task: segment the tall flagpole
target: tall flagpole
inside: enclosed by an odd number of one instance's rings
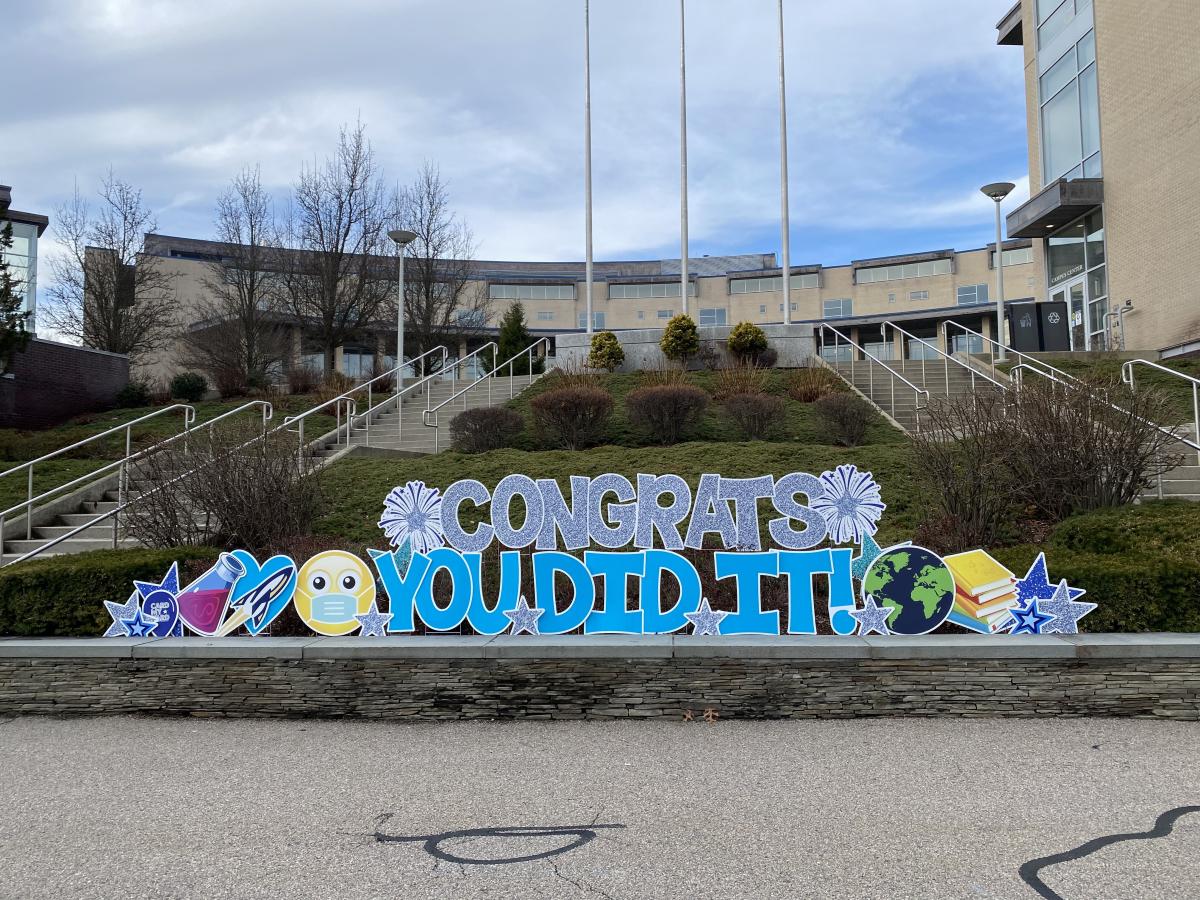
[[[780,124],[781,184],[781,232],[783,319],[785,325],[790,324],[790,228],[787,127],[783,0],[778,0],[779,46]]]
[[[686,101],[686,51],[685,0],[680,0],[680,70],[681,188],[681,297],[683,314],[688,314],[688,257],[689,253],[688,224],[687,132]]]
[[[585,173],[585,298],[586,333],[590,335],[593,331],[593,236],[592,213],[592,168],[590,58],[590,0],[584,0],[585,26],[585,46],[584,67],[585,89],[585,118],[584,129],[585,157],[584,161]]]

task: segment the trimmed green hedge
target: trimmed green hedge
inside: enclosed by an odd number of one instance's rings
[[[1086,588],[1084,599],[1100,606],[1080,622],[1081,630],[1093,632],[1133,632],[1156,631],[1200,632],[1200,505],[1176,500],[1100,511],[1071,518],[1059,525],[1045,546],[1048,570],[1052,583],[1065,577],[1071,585]],[[1033,545],[1000,549],[993,554],[1012,570],[1023,574],[1039,552]]]
[[[124,602],[132,592],[134,580],[160,580],[173,561],[179,560],[183,583],[202,572],[217,558],[218,551],[211,548],[179,548],[171,550],[107,550],[35,560],[0,569],[0,635],[100,637],[112,622],[103,601]]]

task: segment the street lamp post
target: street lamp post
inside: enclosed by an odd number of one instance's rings
[[[680,91],[681,171],[681,297],[683,314],[688,314],[688,261],[689,249],[688,224],[687,132],[686,69],[686,45],[685,0],[680,0]]]
[[[586,334],[593,334],[593,238],[592,211],[592,157],[590,59],[590,5],[589,0],[584,1],[585,44],[584,67],[585,93],[585,118],[584,129],[585,157],[584,161],[585,171],[585,300]]]
[[[395,242],[398,248],[398,300],[397,323],[397,345],[396,364],[398,368],[397,373],[397,389],[403,388],[404,342],[404,308],[405,304],[404,275],[404,262],[406,245],[416,239],[417,235],[412,231],[397,229],[388,232],[389,238]]]
[[[1001,202],[1016,188],[1013,183],[1002,182],[988,184],[981,188],[981,192],[995,202],[996,246],[997,295],[996,305],[997,315],[997,328],[998,360],[1002,362],[1006,359],[1005,332],[1005,308],[1003,262]]]
[[[778,1],[779,47],[780,121],[781,187],[781,248],[783,274],[782,285],[784,325],[790,324],[790,227],[786,98],[783,0]]]

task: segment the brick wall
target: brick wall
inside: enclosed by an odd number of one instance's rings
[[[9,377],[0,378],[0,427],[36,428],[56,424],[77,414],[110,408],[116,395],[129,381],[129,360],[126,356],[33,338],[24,352],[15,354]]]
[[[713,707],[725,718],[839,718],[896,715],[929,716],[1122,716],[1200,719],[1200,637],[1189,635],[1096,635],[1067,638],[998,638],[947,636],[924,638],[731,639],[654,638],[630,640],[445,638],[172,640],[130,644],[117,641],[0,641],[0,714],[182,714],[237,717],[344,717],[397,719],[532,718],[560,720],[669,717]]]

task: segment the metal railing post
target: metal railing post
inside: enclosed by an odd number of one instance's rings
[[[31,539],[32,501],[33,503],[33,466],[31,465],[28,470],[27,475],[27,502],[25,516],[26,514],[26,540]]]

